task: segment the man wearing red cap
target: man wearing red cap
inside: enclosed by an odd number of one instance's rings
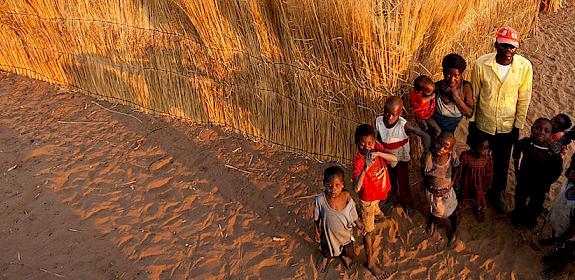
[[[524,126],[532,92],[532,64],[525,58],[516,54],[519,44],[519,33],[510,27],[504,27],[499,29],[494,46],[497,52],[484,55],[477,59],[472,70],[471,80],[475,104],[474,116],[470,119],[469,130],[469,137],[472,138],[482,134],[488,138],[492,152],[494,174],[492,186],[488,197],[496,213],[503,215],[505,211],[501,195],[506,190],[510,157],[513,144],[518,141],[519,131]]]

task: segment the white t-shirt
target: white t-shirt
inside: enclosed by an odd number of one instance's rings
[[[512,64],[506,65],[501,65],[497,63],[498,68],[500,76],[501,76],[502,80],[503,81],[504,81],[510,69],[511,65]]]

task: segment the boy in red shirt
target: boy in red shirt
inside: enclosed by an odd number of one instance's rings
[[[397,161],[397,157],[385,150],[381,144],[376,142],[376,132],[373,126],[366,124],[362,124],[357,127],[355,133],[355,142],[358,149],[353,161],[353,174],[354,190],[359,194],[361,209],[361,218],[364,224],[364,242],[368,268],[377,279],[384,279],[390,275],[380,269],[375,262],[373,258],[373,236],[375,215],[382,214],[379,203],[387,198],[388,193],[391,188],[387,165],[388,164],[396,165]]]
[[[414,89],[411,93],[410,97],[413,114],[414,114],[422,130],[431,134],[432,139],[434,139],[441,133],[441,129],[433,118],[436,104],[435,85],[429,76],[421,75],[414,80]]]

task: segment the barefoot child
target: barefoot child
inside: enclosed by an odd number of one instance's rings
[[[561,156],[550,151],[549,147],[552,130],[552,122],[546,118],[539,118],[534,123],[531,129],[531,136],[520,140],[513,149],[513,156],[517,183],[515,193],[515,208],[511,215],[512,223],[518,225],[522,225],[530,229],[537,225],[537,217],[542,213],[544,201],[552,183],[558,179],[562,171],[563,162]]]
[[[572,122],[569,116],[562,113],[557,115],[551,119],[553,126],[551,138],[551,144],[558,144],[560,149],[559,153],[564,157],[566,154],[567,147],[571,141],[567,141],[559,143],[561,139],[565,136],[567,130],[572,126]]]
[[[362,124],[357,127],[355,133],[355,142],[358,149],[353,161],[353,179],[355,191],[359,194],[361,209],[361,219],[364,224],[364,242],[368,268],[377,279],[387,278],[388,274],[382,271],[377,265],[373,256],[373,236],[375,215],[382,215],[379,203],[387,198],[388,193],[390,189],[390,181],[387,168],[387,164],[395,165],[397,159],[393,154],[386,152],[382,145],[376,142],[375,130],[370,124]]]
[[[422,130],[431,133],[432,138],[437,137],[441,131],[438,125],[433,118],[435,111],[436,102],[435,97],[435,85],[431,79],[427,76],[423,75],[417,77],[414,81],[414,89],[411,93],[410,98],[413,112]]]
[[[362,228],[362,224],[358,217],[355,204],[349,192],[344,189],[344,170],[337,166],[332,166],[327,168],[324,172],[323,185],[324,183],[324,192],[314,198],[314,216],[316,235],[316,242],[320,243],[320,247],[322,254],[318,262],[317,270],[321,272],[325,271],[331,259],[335,257],[341,257],[343,265],[347,268],[351,268],[354,255],[354,244],[352,234],[352,228],[355,226]]]
[[[488,139],[484,137],[479,136],[470,140],[469,143],[471,149],[463,152],[460,157],[460,164],[456,178],[457,184],[461,187],[460,198],[465,199],[472,199],[474,206],[474,214],[477,221],[481,223],[484,219],[484,210],[487,205],[485,194],[486,190],[491,187],[493,176],[493,164],[490,152]]]
[[[392,183],[393,193],[397,198],[404,209],[406,213],[410,214],[413,209],[413,205],[409,180],[409,171],[410,151],[409,136],[412,132],[422,138],[425,150],[426,166],[429,167],[431,163],[431,157],[428,151],[431,144],[430,136],[423,131],[408,124],[407,120],[401,117],[403,109],[403,101],[397,96],[387,97],[384,109],[384,114],[376,118],[376,125],[378,136],[382,143],[384,148],[397,157],[398,162],[396,166],[392,168],[390,172]]]
[[[458,204],[453,186],[455,172],[455,168],[459,165],[459,160],[453,149],[456,141],[452,133],[446,132],[442,132],[437,138],[432,155],[432,165],[431,170],[425,171],[426,195],[430,208],[431,213],[428,219],[426,230],[429,234],[433,234],[436,220],[439,219],[447,219],[451,223],[447,234],[448,238],[448,247],[452,245],[456,239],[457,223],[457,216],[455,211]]]

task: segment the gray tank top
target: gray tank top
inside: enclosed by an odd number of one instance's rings
[[[442,100],[442,98],[438,96],[436,99],[436,111],[439,115],[447,117],[462,117],[462,114],[454,101],[447,103]],[[461,84],[460,93],[463,93],[464,85],[464,81],[462,81]]]

